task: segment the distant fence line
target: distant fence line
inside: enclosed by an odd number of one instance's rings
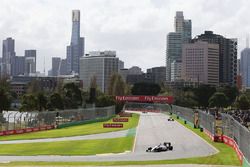
[[[107,118],[112,116],[115,115],[115,106],[109,106],[111,107],[107,107],[97,108],[98,107],[90,108],[75,109],[67,110],[50,111],[42,112],[35,111],[33,112],[21,112],[15,111],[3,112],[0,116],[0,131],[15,130],[23,129],[28,128],[33,128],[46,126],[51,125],[56,126],[70,123],[90,120],[103,118]]]

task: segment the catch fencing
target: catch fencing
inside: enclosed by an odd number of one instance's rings
[[[17,130],[31,128],[36,128],[50,126],[58,126],[69,123],[80,122],[97,119],[105,118],[109,118],[115,115],[115,106],[109,106],[111,107],[93,108],[85,108],[79,109],[65,110],[55,111],[37,112],[39,111],[31,112],[27,112],[7,111],[9,112],[4,111],[4,112],[0,114],[0,132],[3,131]]]
[[[222,138],[223,142],[232,147],[233,147],[242,163],[243,166],[249,166],[250,158],[250,132],[247,128],[242,125],[231,116],[227,114],[223,113],[220,113],[219,117],[220,123],[219,123],[222,129]],[[171,112],[182,118],[187,121],[194,123],[195,117],[195,113],[198,113],[199,126],[203,128],[207,131],[213,136],[216,136],[216,127],[214,126],[217,126],[215,116],[214,114],[209,112],[200,110],[187,108],[178,106],[172,106],[172,110]]]

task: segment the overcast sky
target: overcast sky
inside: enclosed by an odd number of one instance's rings
[[[250,30],[250,0],[0,0],[0,37],[1,41],[8,37],[14,37],[16,46],[16,54],[23,57],[25,49],[37,49],[37,70],[43,71],[44,56],[45,57],[46,71],[51,68],[51,57],[66,57],[66,46],[70,44],[71,28],[71,11],[78,8],[81,12],[81,36],[85,37],[86,45],[85,43],[86,52],[96,50],[113,50],[117,51],[117,56],[125,62],[125,67],[140,66],[143,70],[157,66],[165,66],[166,34],[174,30],[174,17],[176,11],[183,11],[185,19],[191,19],[193,28],[193,37],[204,32],[204,30],[210,30],[229,38],[238,38],[238,54],[245,46],[246,37]]]

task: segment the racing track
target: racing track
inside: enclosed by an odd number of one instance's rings
[[[137,128],[136,140],[135,145],[133,152],[128,153],[114,154],[107,154],[87,156],[0,156],[0,162],[13,161],[77,161],[134,161],[157,160],[171,159],[186,158],[195,157],[206,156],[217,153],[218,151],[193,132],[187,129],[176,121],[172,122],[168,122],[167,119],[170,117],[162,113],[147,113],[145,114],[141,113],[139,124]],[[171,151],[158,153],[149,153],[145,152],[147,147],[157,145],[166,141],[167,142],[171,142],[175,150]]]

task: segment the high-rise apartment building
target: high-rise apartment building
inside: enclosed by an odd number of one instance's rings
[[[80,57],[84,56],[84,38],[82,37],[80,37],[80,10],[73,10],[72,13],[72,30],[71,41],[69,46],[67,46],[67,73],[70,74],[75,73],[79,73],[79,68]]]
[[[61,62],[61,58],[59,57],[52,57],[52,70],[51,74],[52,76],[56,76],[60,75],[59,67],[60,67]]]
[[[3,40],[2,55],[2,71],[3,75],[12,75],[12,61],[14,60],[15,54],[15,40],[11,38],[7,38],[6,40]]]
[[[181,80],[181,75],[182,63],[183,62],[179,61],[174,60],[171,64],[170,68],[171,66],[171,80],[172,82]]]
[[[120,60],[119,59],[118,70],[123,69],[124,69],[124,62]]]
[[[68,74],[67,71],[67,59],[63,59],[60,61],[59,70],[59,75],[67,75]]]
[[[116,52],[114,51],[102,51],[104,52],[94,51],[96,52],[91,52],[85,56],[80,59],[80,78],[83,82],[83,88],[88,89],[90,86],[91,79],[94,77],[96,78],[96,82],[97,86],[101,91],[106,92],[108,91],[108,87],[111,75],[114,73],[118,73],[118,70],[119,58],[116,57]]]
[[[185,44],[183,46],[182,59],[182,63],[181,78],[185,81],[197,82],[199,83],[213,85],[218,85],[219,83],[219,45],[217,44],[211,44],[207,42],[199,41],[198,42]]]
[[[183,34],[182,35],[182,39],[184,43],[188,43],[191,40],[192,36],[192,24],[191,20],[185,20],[183,14],[183,12],[182,11],[178,11],[176,12],[175,21],[175,32]]]
[[[25,71],[25,57],[23,56],[16,56],[13,58],[12,67],[12,76],[24,75]]]
[[[200,35],[196,37],[192,40],[193,42],[198,41],[205,41],[212,44],[218,44],[219,46],[219,80],[220,84],[235,85],[236,85],[237,67],[237,39],[229,39],[224,37],[220,35],[215,34],[211,31],[205,31],[205,33]]]
[[[172,32],[168,33],[167,38],[166,57],[166,80],[169,81],[174,81],[170,79],[178,79],[181,74],[176,72],[178,72],[179,71],[171,72],[171,64],[174,62],[181,62],[182,58],[182,44],[190,42],[190,41],[192,37],[192,24],[191,20],[185,20],[183,14],[183,12],[179,11],[176,12],[175,21],[175,32]],[[176,76],[170,76],[172,75],[178,75]]]
[[[36,50],[25,50],[25,57],[24,55],[25,59],[25,75],[29,75],[37,73],[36,72]]]
[[[246,47],[248,48],[246,48],[241,52],[240,67],[240,72],[242,79],[242,86],[246,88],[249,88],[250,86],[250,48]]]
[[[151,78],[153,83],[160,84],[164,83],[166,80],[166,67],[164,66],[160,66],[162,67],[154,67],[150,69],[147,69],[147,75],[150,75],[150,79]]]

